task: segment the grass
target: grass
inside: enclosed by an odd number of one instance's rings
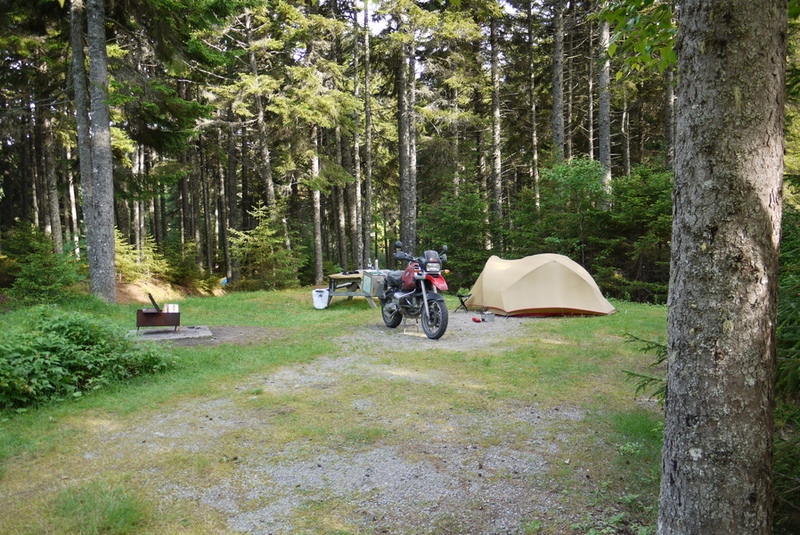
[[[310,390],[265,390],[262,379],[287,366],[299,368],[340,351],[334,341],[339,334],[381,323],[380,314],[360,300],[338,300],[325,312],[313,309],[309,290],[233,294],[216,298],[192,298],[181,301],[181,313],[195,325],[232,325],[262,327],[269,335],[253,345],[177,347],[178,369],[108,388],[78,400],[0,415],[0,497],[0,514],[16,513],[0,527],[0,534],[35,532],[53,534],[82,533],[229,533],[224,515],[188,500],[166,510],[157,506],[158,496],[148,486],[147,470],[162,472],[170,481],[188,477],[206,487],[230,473],[245,454],[282,454],[297,459],[311,454],[313,447],[290,449],[296,443],[351,450],[384,445],[401,447],[423,421],[447,426],[452,418],[474,422],[452,439],[487,448],[504,439],[529,448],[529,431],[508,425],[501,436],[481,436],[481,420],[502,407],[534,407],[541,412],[574,407],[590,416],[543,430],[542,445],[569,440],[569,449],[554,454],[548,479],[561,495],[564,509],[601,511],[576,522],[561,519],[557,510],[524,521],[519,533],[646,532],[653,523],[660,451],[659,408],[633,402],[633,385],[625,382],[623,370],[646,370],[651,359],[623,340],[626,332],[645,339],[664,339],[666,308],[615,301],[618,314],[600,318],[545,318],[532,320],[523,339],[467,353],[440,350],[407,352],[396,333],[387,333],[387,343],[379,358],[382,376],[348,376],[334,388],[324,384]],[[215,433],[216,450],[190,452],[150,450],[150,444],[138,444],[142,454],[123,467],[106,458],[87,463],[83,445],[115,431],[121,422],[146,430],[153,415],[208,399],[206,408],[186,412],[183,417],[197,424],[196,433]],[[346,502],[309,500],[297,513],[304,533],[356,533],[355,528],[338,522]],[[136,306],[110,306],[88,299],[70,304],[74,309],[108,317],[122,328],[133,329]],[[32,495],[17,466],[65,475],[57,489],[42,487]],[[271,425],[269,435],[258,429],[225,427],[221,423],[237,414],[259,415]],[[0,315],[0,329],[12,328],[23,321],[24,311]],[[450,533],[459,520],[442,515],[430,533]],[[120,526],[92,532],[115,520]],[[363,351],[356,341],[348,350]]]
[[[144,500],[121,485],[114,485],[103,482],[93,482],[85,485],[67,488],[58,493],[51,505],[52,517],[65,531],[87,535],[125,535],[135,533],[146,527],[149,505]]]

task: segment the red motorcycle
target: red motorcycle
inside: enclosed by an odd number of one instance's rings
[[[391,328],[395,328],[406,318],[421,319],[422,328],[428,338],[439,339],[444,333],[448,324],[448,313],[444,299],[437,291],[449,289],[443,276],[442,263],[447,260],[447,245],[443,246],[441,254],[433,250],[424,251],[423,256],[417,257],[402,251],[402,242],[398,241],[395,245],[397,250],[394,255],[396,259],[409,262],[404,270],[391,271],[386,275],[383,295],[380,299],[384,323]]]

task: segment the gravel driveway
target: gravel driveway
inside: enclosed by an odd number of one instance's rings
[[[585,417],[573,407],[549,408],[492,400],[490,410],[460,410],[421,406],[411,393],[420,388],[458,393],[472,388],[435,369],[418,370],[403,366],[402,352],[448,351],[467,356],[477,351],[502,351],[505,343],[523,335],[533,319],[497,318],[494,322],[474,323],[471,314],[451,313],[449,329],[442,339],[432,342],[419,333],[390,330],[377,323],[340,338],[337,352],[304,365],[290,365],[273,373],[248,378],[239,384],[219,386],[221,394],[185,402],[157,413],[148,410],[119,422],[96,422],[83,446],[63,456],[64,467],[71,466],[70,479],[117,470],[134,471],[141,485],[151,490],[164,511],[203,511],[229,533],[288,535],[293,534],[516,534],[533,533],[541,521],[570,516],[551,474],[555,463],[562,464],[569,437],[563,431]],[[321,440],[300,436],[289,441],[276,440],[273,422],[293,415],[290,401],[284,407],[258,403],[264,397],[319,401],[321,417],[336,419],[347,413],[347,426],[364,430],[365,436],[346,441]],[[184,345],[206,343],[235,345],[269,337],[264,329],[213,326],[214,340],[188,341]],[[394,396],[372,385],[391,385]],[[391,358],[384,355],[388,346],[394,351]]]

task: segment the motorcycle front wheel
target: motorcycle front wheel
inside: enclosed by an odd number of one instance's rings
[[[392,314],[388,309],[391,302],[387,300],[381,308],[382,312],[382,317],[384,322],[387,327],[392,328],[396,328],[402,321],[402,314],[397,310]]]
[[[427,314],[423,309],[422,316],[422,328],[427,337],[431,339],[439,339],[444,333],[448,324],[448,311],[443,300],[433,299],[428,301],[428,310]]]

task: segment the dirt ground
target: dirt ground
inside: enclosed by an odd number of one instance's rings
[[[389,330],[377,323],[341,337],[336,351],[306,364],[286,366],[272,373],[248,377],[232,384],[218,385],[212,394],[127,416],[102,414],[66,423],[80,432],[80,439],[69,441],[54,455],[15,464],[8,469],[0,495],[0,516],[10,515],[23,497],[100,477],[130,478],[158,503],[159,509],[185,515],[192,527],[184,533],[242,533],[256,535],[331,534],[335,533],[415,535],[432,534],[506,535],[570,532],[567,526],[589,513],[574,511],[569,494],[552,474],[565,467],[589,481],[595,468],[569,464],[570,433],[586,416],[579,408],[567,405],[546,408],[504,399],[481,401],[480,410],[453,405],[443,408],[434,397],[429,406],[420,405],[412,392],[439,393],[453,399],[469,399],[481,385],[464,383],[442,371],[407,367],[401,358],[383,356],[388,342],[404,351],[431,351],[431,347],[467,355],[489,348],[504,351],[508,341],[523,335],[522,318],[498,318],[492,322],[475,323],[471,314],[453,313],[446,336],[434,343],[412,328]],[[269,329],[229,325],[212,327],[213,338],[171,341],[178,346],[226,345],[232,348],[263,343],[274,334]],[[323,423],[299,419],[296,425],[310,429],[291,440],[278,440],[279,422],[298,413]],[[315,438],[314,427],[340,421],[349,429],[341,438]],[[261,404],[266,399],[288,399],[284,404]],[[309,405],[321,408],[310,413],[297,411]]]

